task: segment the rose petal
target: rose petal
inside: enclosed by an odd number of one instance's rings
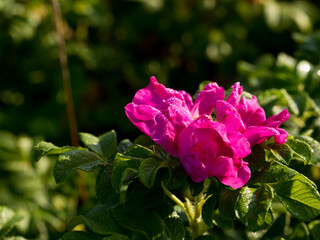
[[[280,145],[286,142],[288,140],[286,140],[288,136],[288,134],[284,129],[278,128],[277,127],[277,131],[279,132],[279,135],[275,135],[274,138],[275,143],[279,145]]]
[[[241,87],[239,82],[236,82],[231,88],[233,89],[231,93],[228,97],[226,101],[235,107],[237,107],[238,104],[240,100],[242,92],[243,92],[243,88]]]
[[[261,126],[251,126],[244,131],[243,135],[249,142],[251,146],[256,145],[254,144],[259,144],[263,142],[273,136],[277,136],[280,135],[279,131],[278,131],[274,128],[267,127]]]
[[[218,100],[223,100],[224,98],[224,90],[221,86],[220,88],[217,83],[208,83],[204,88],[198,95],[194,103],[191,113],[194,117],[198,117],[204,114],[207,115],[211,115],[215,107],[217,99]]]
[[[163,85],[158,83],[155,77],[150,77],[150,83],[146,86],[148,87],[138,90],[133,99],[132,102],[137,105],[147,105],[160,109],[165,101],[173,97],[177,98],[184,101],[185,99],[184,95],[181,93],[173,89],[169,88],[167,88]]]
[[[230,186],[235,189],[243,187],[249,180],[251,175],[251,172],[245,161],[244,163],[241,159],[241,163],[233,166],[233,171],[229,171],[228,174],[224,175],[218,175],[217,178],[224,184]]]
[[[189,110],[191,111],[191,110],[193,106],[193,101],[191,96],[186,92],[182,90],[181,90],[177,92],[181,93],[179,94],[183,94],[182,95]]]
[[[190,124],[192,120],[193,120],[189,110],[184,101],[176,98],[172,98],[167,100],[163,106],[162,110],[156,115],[154,125],[150,129],[151,139],[164,148],[166,151],[174,156],[178,156],[178,136],[185,127]]]
[[[284,110],[278,114],[270,117],[262,124],[264,126],[277,128],[290,117],[290,115],[287,109]]]
[[[149,136],[150,136],[150,129],[154,124],[154,118],[159,112],[159,110],[151,106],[145,105],[138,105],[131,103],[129,103],[125,108],[125,112],[127,116],[133,124],[137,127],[145,134]]]
[[[230,139],[231,146],[234,152],[234,156],[238,158],[243,158],[247,156],[251,153],[250,144],[247,139],[243,135],[238,132],[232,132],[234,133],[228,134],[229,141]]]
[[[244,124],[239,113],[238,112],[235,107],[234,107],[230,104],[224,101],[218,100],[216,104],[216,116],[218,121],[224,124],[227,130],[227,132],[232,132],[236,131],[243,132],[245,128]]]
[[[244,96],[240,101],[239,105],[238,105],[237,109],[240,114],[243,121],[247,127],[252,126],[256,126],[262,124],[266,119],[264,110],[260,107],[255,96],[252,96],[252,99],[248,99]]]

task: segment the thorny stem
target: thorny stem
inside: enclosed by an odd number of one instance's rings
[[[70,78],[70,74],[68,66],[68,61],[66,52],[66,48],[65,44],[63,27],[61,14],[60,7],[58,0],[51,0],[54,20],[58,40],[59,50],[60,65],[62,74],[63,83],[63,87],[66,104],[67,113],[69,129],[70,132],[71,142],[73,146],[78,146],[79,142],[77,124],[74,106]]]
[[[178,198],[173,194],[165,187],[163,183],[162,182],[162,187],[164,191],[164,193],[178,205],[182,208],[185,213],[187,214],[188,219],[189,221],[190,216],[188,216],[189,215],[187,210],[184,204],[183,205],[183,201],[182,203],[179,198]],[[190,221],[189,222],[190,224]]]
[[[182,202],[173,194],[162,184],[162,188],[163,188],[166,195],[182,208],[186,215],[188,219],[189,225],[188,229],[192,238],[193,239],[194,239],[206,232],[208,229],[202,218],[202,208],[207,199],[212,195],[207,196],[207,190],[210,185],[209,178],[204,184],[204,188],[202,192],[198,195],[196,196],[192,202],[187,198],[185,203]]]

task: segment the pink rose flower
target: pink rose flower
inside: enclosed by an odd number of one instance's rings
[[[235,84],[231,93],[225,102],[224,89],[215,83],[209,83],[198,95],[194,103],[188,93],[171,89],[159,84],[155,78],[151,76],[149,85],[145,88],[138,91],[135,95],[132,102],[125,107],[126,115],[136,126],[169,153],[174,156],[179,157],[184,168],[194,182],[200,182],[209,177],[215,176],[224,184],[236,188],[242,187],[250,178],[250,169],[242,159],[250,154],[250,146],[261,143],[270,137],[274,137],[276,143],[281,144],[285,142],[288,135],[285,130],[278,127],[289,118],[289,112],[285,110],[279,114],[266,119],[265,112],[259,105],[255,96],[251,99],[241,98],[242,88],[239,83]],[[214,110],[216,117],[215,122],[211,116]]]
[[[248,99],[244,96],[240,99],[243,89],[238,82],[234,84],[232,93],[230,95],[227,99],[226,102],[232,105],[236,109],[240,116],[245,129],[238,129],[248,140],[252,146],[256,144],[259,144],[272,137],[274,137],[274,141],[279,145],[283,144],[288,136],[288,132],[278,127],[290,117],[290,115],[287,109],[284,110],[278,114],[270,117],[266,120],[266,115],[264,110],[259,105],[255,96],[250,99]]]

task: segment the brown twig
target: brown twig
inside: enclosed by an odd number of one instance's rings
[[[61,68],[63,84],[64,96],[65,96],[66,106],[68,121],[69,128],[72,146],[78,146],[79,142],[77,124],[74,106],[71,87],[70,74],[69,70],[65,44],[63,27],[61,14],[60,7],[58,0],[51,0],[54,20],[55,24],[58,41],[59,49],[60,66]]]

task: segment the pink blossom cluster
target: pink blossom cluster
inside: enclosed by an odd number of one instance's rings
[[[138,91],[131,102],[125,108],[126,114],[132,123],[170,154],[179,158],[185,170],[195,182],[200,182],[209,177],[215,176],[224,184],[236,189],[246,184],[250,178],[251,173],[247,162],[242,160],[251,153],[251,147],[273,137],[275,142],[280,145],[287,141],[288,132],[278,127],[291,116],[286,109],[278,114],[267,118],[263,109],[259,105],[255,96],[249,99],[242,95],[243,89],[238,82],[233,85],[231,94],[225,100],[225,90],[216,83],[208,83],[198,95],[194,102],[189,94],[184,91],[176,91],[158,83],[155,77],[151,77],[147,87]]]

